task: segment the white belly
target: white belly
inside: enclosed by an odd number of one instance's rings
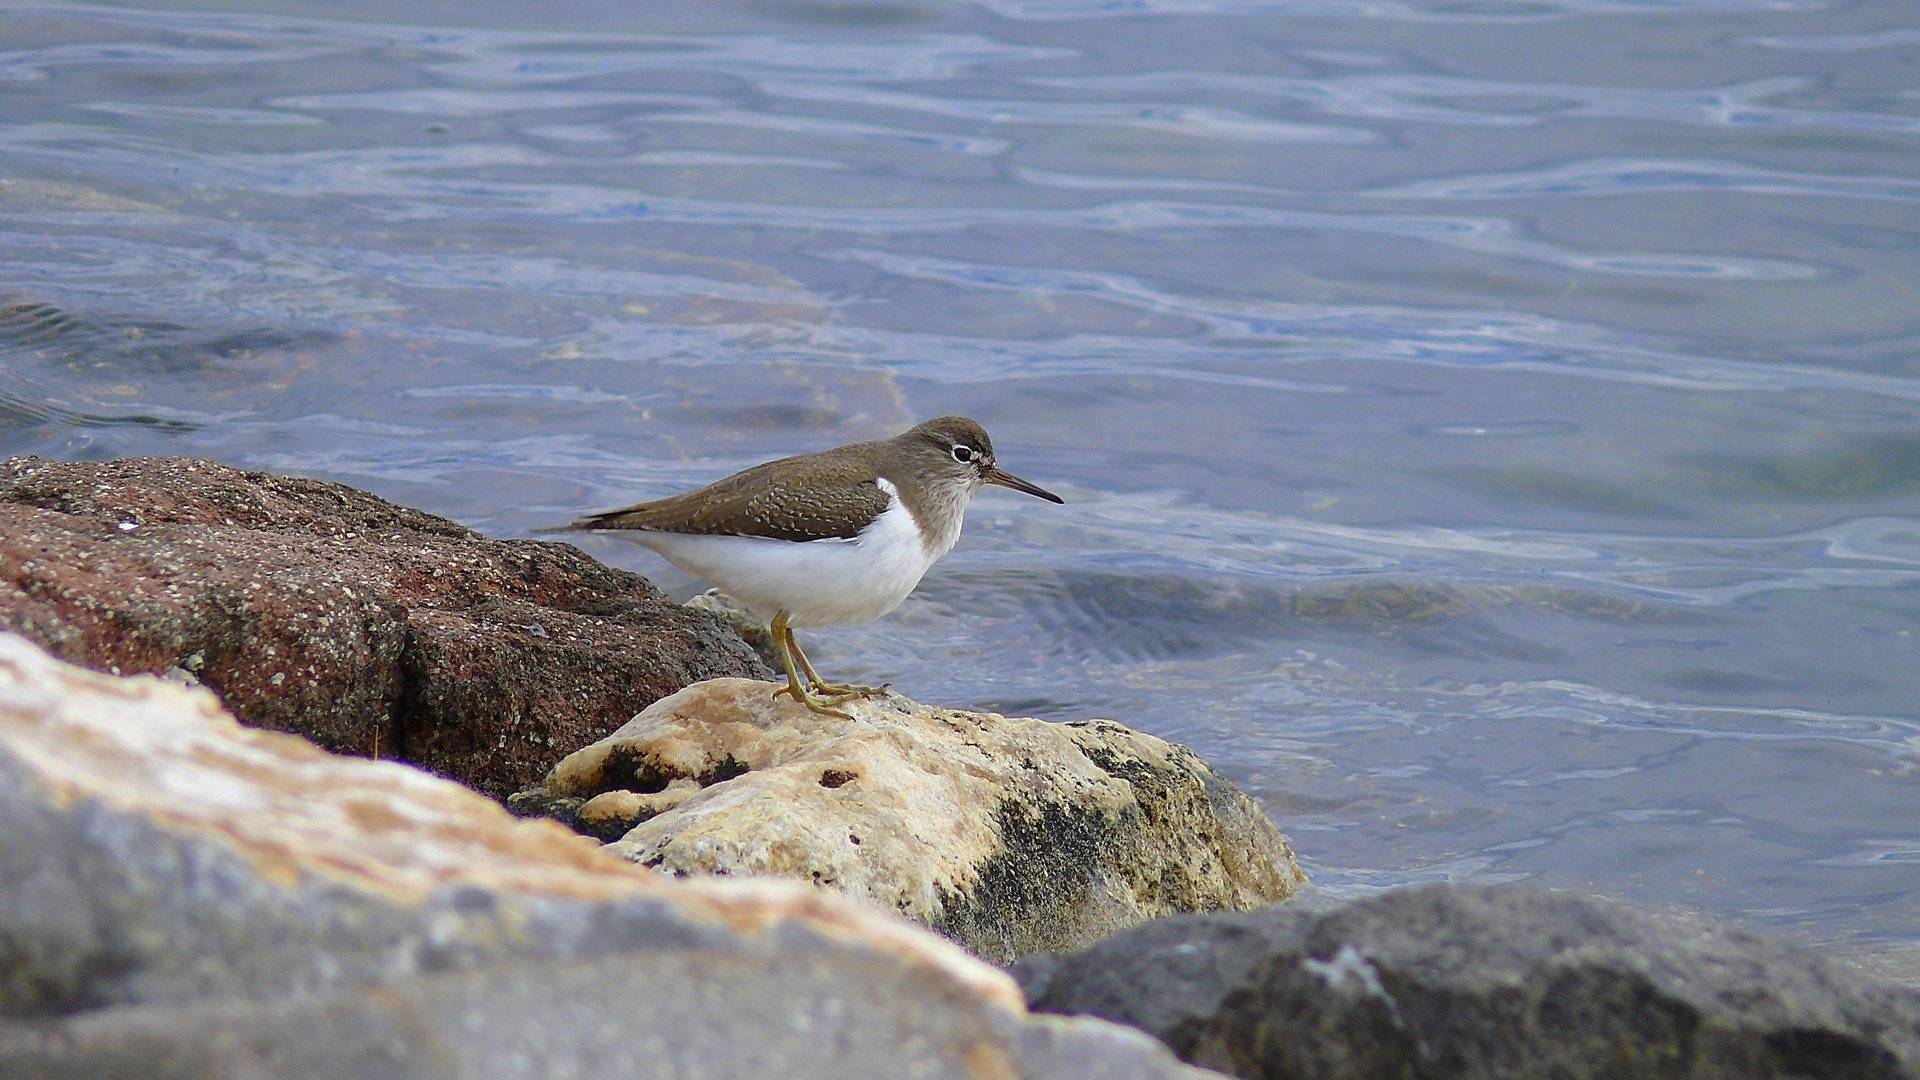
[[[911,592],[946,548],[931,553],[922,542],[917,526],[902,502],[897,499],[855,539],[796,542],[751,537],[632,531],[619,534],[651,548],[679,568],[712,582],[767,620],[783,610],[794,627],[825,626],[865,622],[892,612]]]

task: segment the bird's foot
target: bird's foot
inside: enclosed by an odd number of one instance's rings
[[[852,720],[851,714],[831,707],[851,698],[838,696],[820,697],[806,690],[797,683],[792,683],[776,690],[773,695],[776,699],[781,696],[791,696],[799,703],[816,713],[841,719]]]
[[[831,683],[816,679],[812,683],[812,689],[818,693],[833,699],[835,703],[842,701],[879,696],[889,692],[890,684],[875,686],[859,684],[849,684]]]

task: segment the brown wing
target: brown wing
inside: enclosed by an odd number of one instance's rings
[[[848,447],[826,454],[805,455],[756,466],[695,491],[584,517],[568,526],[566,531],[631,530],[750,536],[793,541],[853,538],[887,508],[891,498],[876,485],[876,473],[867,455]]]

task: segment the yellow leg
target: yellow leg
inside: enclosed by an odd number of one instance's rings
[[[804,655],[799,653],[797,643],[793,638],[786,616],[783,612],[775,615],[770,628],[771,636],[787,677],[787,686],[775,691],[775,697],[785,694],[792,696],[794,700],[814,712],[843,719],[852,719],[851,714],[830,707],[837,701],[823,700],[813,694],[803,685],[795,664],[795,657],[800,655],[800,663],[805,664]],[[808,668],[809,680],[814,682],[812,670]]]
[[[828,683],[819,676],[804,653],[790,627],[785,628],[786,644],[810,683],[813,689],[828,696],[835,702],[882,694],[888,689],[884,686],[869,686],[857,684]]]

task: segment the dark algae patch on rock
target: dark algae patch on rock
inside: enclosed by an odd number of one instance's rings
[[[1064,799],[1049,799],[1032,806],[1003,801],[995,810],[1000,849],[979,863],[970,878],[938,891],[938,915],[929,925],[944,935],[1002,963],[1047,948],[1051,942],[1085,939],[1085,912],[1101,910],[1100,879],[1112,872],[1110,849],[1129,824],[1138,825],[1139,814],[1110,815],[1106,807],[1076,806]]]
[[[0,465],[0,629],[16,630],[72,662],[116,674],[185,671],[207,684],[245,724],[301,734],[334,751],[407,760],[501,797],[540,778],[557,754],[598,738],[653,701],[698,680],[724,675],[764,675],[767,668],[721,619],[674,604],[639,576],[605,566],[566,544],[488,539],[455,523],[340,484],[241,470],[202,460],[167,458],[65,463],[19,458]]]
[[[1646,912],[1616,901],[1513,887],[1431,886],[1393,891],[1345,903],[1297,902],[1251,913],[1175,918],[1127,931],[1080,953],[1030,958],[1014,968],[1035,1009],[1116,1019],[1154,1033],[1188,1062],[1243,1077],[1282,1080],[1909,1080],[1920,1077],[1920,992],[1876,981],[1846,965],[1740,930]]]

